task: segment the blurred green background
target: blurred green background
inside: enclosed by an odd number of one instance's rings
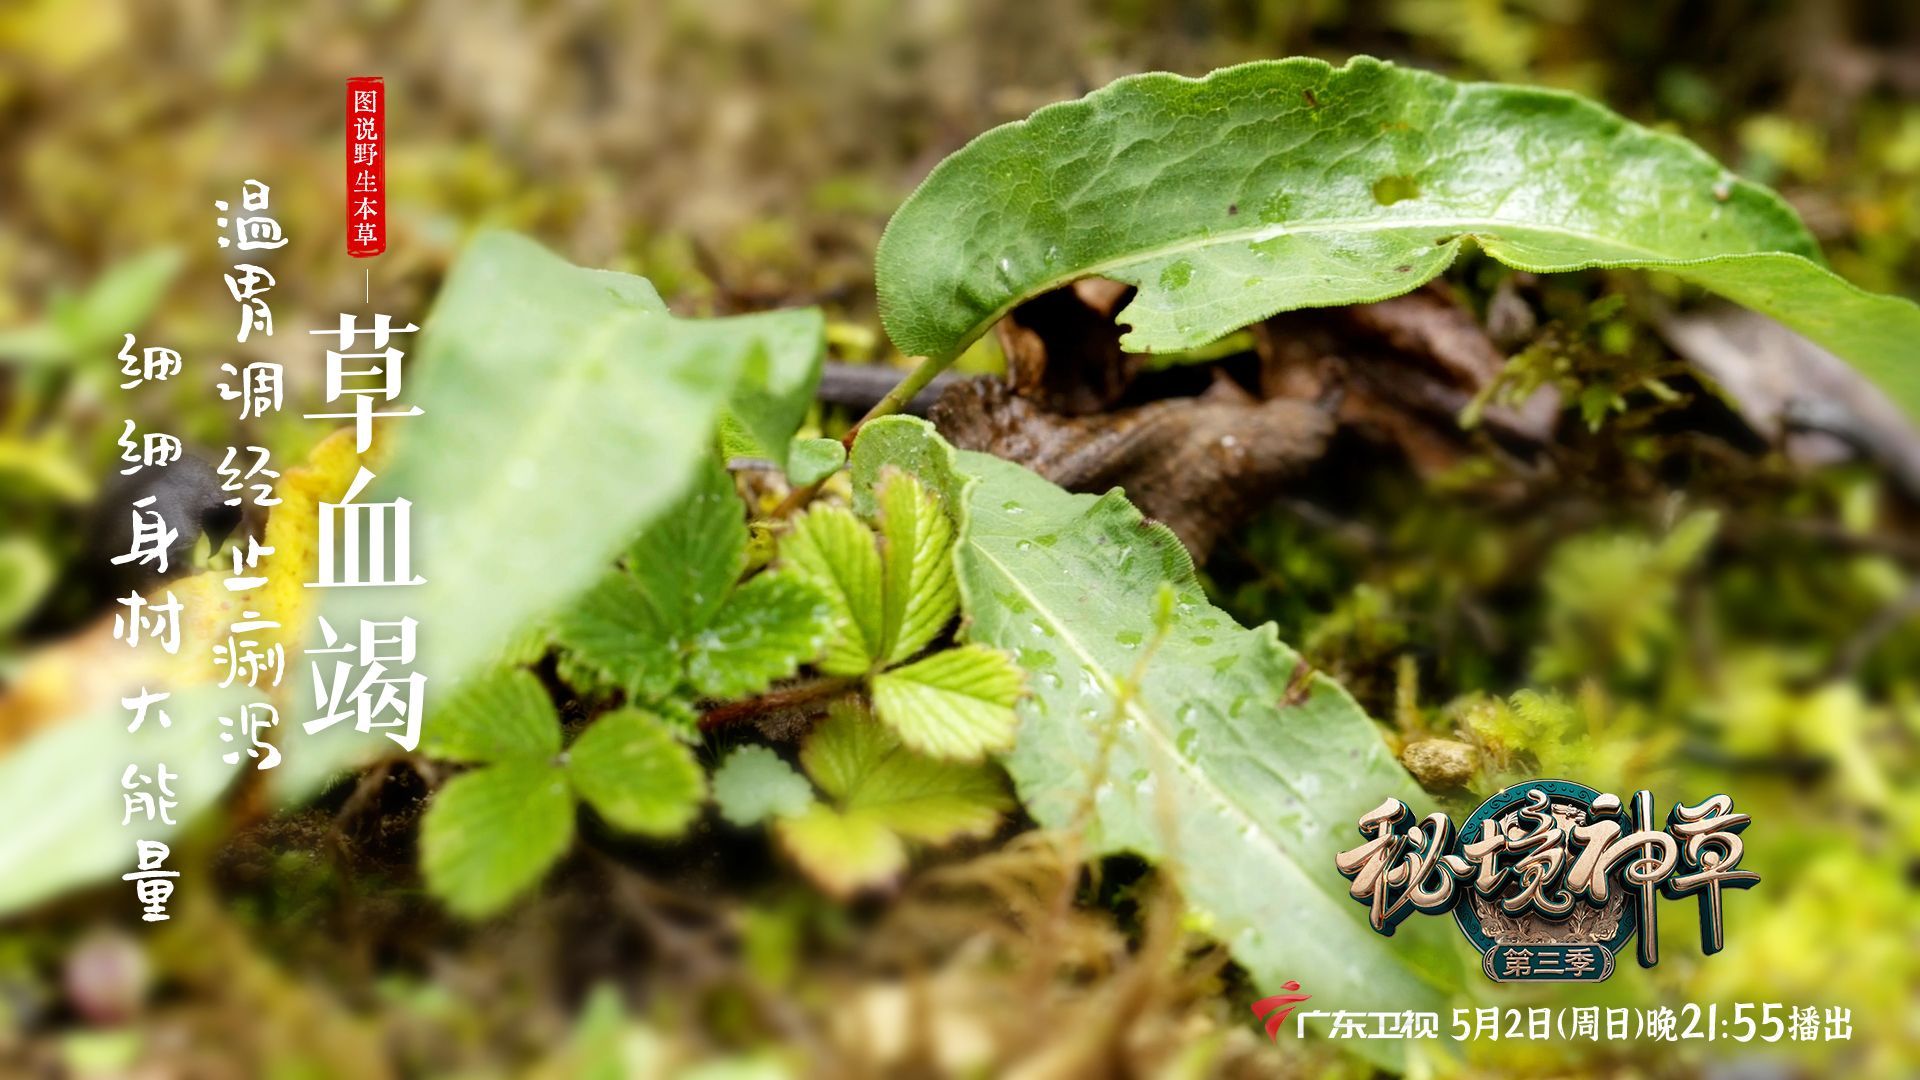
[[[1920,294],[1920,8],[1895,2],[1599,3],[1586,0],[1049,3],[1035,0],[291,3],[12,0],[0,15],[0,679],[45,643],[98,617],[82,589],[86,509],[109,470],[121,416],[213,448],[244,435],[295,461],[322,432],[297,418],[243,431],[211,390],[218,361],[276,358],[272,341],[236,346],[210,207],[250,176],[266,181],[293,242],[275,261],[279,333],[327,323],[368,288],[340,239],[341,80],[376,73],[388,81],[390,250],[370,268],[376,309],[421,317],[461,239],[483,224],[525,231],[578,263],[645,274],[683,315],[822,304],[836,359],[894,363],[873,311],[871,253],[889,213],[933,163],[988,127],[1142,69],[1198,73],[1250,58],[1367,53],[1456,75],[1567,87],[1696,140],[1745,176],[1776,186],[1808,220],[1838,271],[1869,290]],[[1911,507],[1875,468],[1847,462],[1809,473],[1766,453],[1731,466],[1650,420],[1657,403],[1625,382],[1619,409],[1567,448],[1565,496],[1523,520],[1487,511],[1478,494],[1498,477],[1464,467],[1440,481],[1374,468],[1347,485],[1338,529],[1279,512],[1256,523],[1211,570],[1219,596],[1247,622],[1265,620],[1353,689],[1397,747],[1436,737],[1471,746],[1470,776],[1448,796],[1456,817],[1504,781],[1563,774],[1605,790],[1728,791],[1753,818],[1746,860],[1766,881],[1729,901],[1730,948],[1704,962],[1678,907],[1659,969],[1625,974],[1582,1003],[1781,1002],[1852,1007],[1854,1042],[1820,1047],[1482,1045],[1419,1067],[1487,1075],[1911,1075],[1920,1062],[1920,787],[1920,627],[1901,613],[1917,563]],[[139,1076],[573,1074],[626,1062],[716,1060],[716,1075],[798,1072],[827,1043],[884,1073],[907,1069],[890,1031],[934,1027],[928,1075],[1008,1063],[992,1006],[943,1008],[927,999],[1021,1002],[1018,959],[938,967],[904,982],[892,952],[1001,921],[1004,911],[927,901],[843,911],[764,871],[729,866],[728,945],[712,956],[688,932],[608,928],[567,885],[510,925],[470,931],[424,910],[401,863],[338,879],[326,811],[253,828],[225,850],[226,903],[133,938],[107,929],[128,905],[79,899],[16,921],[0,941],[0,1059],[10,1069]],[[1365,1072],[1323,1048],[1263,1047],[1235,972],[1209,967],[1195,946],[1145,977],[1101,964],[1032,1005],[1064,1025],[1123,1000],[1125,1058],[1152,1075]],[[1547,286],[1544,314],[1568,327],[1571,390],[1616,378],[1582,362],[1659,350],[1638,303],[1644,281],[1584,274]],[[125,329],[177,348],[206,379],[123,396],[111,358]],[[1096,949],[1143,934],[1153,905],[1120,868],[1073,930]],[[1469,296],[1491,292],[1499,271],[1469,263],[1452,276]],[[318,379],[317,354],[286,355],[297,399]],[[0,709],[0,741],[22,734]]]

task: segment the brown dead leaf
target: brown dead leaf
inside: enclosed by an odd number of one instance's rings
[[[1091,277],[1041,295],[1017,307],[995,327],[1015,393],[1055,413],[1076,416],[1100,412],[1119,401],[1139,369],[1140,355],[1122,352],[1119,342],[1121,333],[1113,317],[1133,291],[1130,285]]]
[[[1144,513],[1170,526],[1197,559],[1203,562],[1216,540],[1322,455],[1333,428],[1332,418],[1311,404],[1287,399],[1260,401],[1223,379],[1201,397],[1171,398],[1099,415],[1076,417],[1049,412],[997,379],[983,378],[953,385],[934,406],[930,416],[942,434],[957,446],[1016,461],[1070,490],[1096,492],[1119,486]]]
[[[1657,325],[1667,344],[1713,386],[1755,432],[1803,465],[1820,465],[1860,454],[1885,467],[1910,496],[1920,497],[1920,432],[1869,380],[1839,358],[1762,314],[1727,303],[1661,319]]]
[[[1254,328],[1261,361],[1261,390],[1266,396],[1310,400],[1339,397],[1338,420],[1377,441],[1396,445],[1421,474],[1431,476],[1454,466],[1469,448],[1457,418],[1476,395],[1497,379],[1506,358],[1452,291],[1437,283],[1407,295],[1373,304],[1291,312],[1272,317]],[[1490,405],[1483,413],[1483,426],[1502,443],[1525,447],[1550,442],[1560,412],[1557,394],[1544,389],[1517,409]]]

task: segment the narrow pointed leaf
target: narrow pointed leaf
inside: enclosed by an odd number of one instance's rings
[[[693,817],[704,794],[704,777],[689,747],[678,741],[662,721],[643,711],[628,708],[607,713],[595,720],[569,750],[567,770],[578,793],[610,824],[625,831],[653,835],[672,835],[680,832]]]
[[[815,659],[826,646],[832,627],[832,608],[821,589],[807,580],[790,574],[762,573],[735,590],[709,626],[694,637],[687,663],[688,681],[697,692],[711,698],[731,698],[759,692],[776,680],[792,675],[801,663]]]
[[[820,667],[829,674],[854,675],[865,673],[879,655],[882,632],[882,568],[874,536],[863,522],[842,507],[818,504],[799,517],[780,542],[780,557],[787,568],[821,588],[830,606],[834,630]]]
[[[811,785],[769,747],[755,745],[742,747],[730,753],[712,778],[713,794],[722,816],[735,825],[749,826],[772,817],[791,817],[801,815],[813,800]]]
[[[1022,690],[1022,673],[1005,652],[975,644],[940,651],[911,664],[875,676],[872,681],[874,707],[879,716],[910,748],[935,757],[958,760],[978,760],[986,754],[1012,748],[1016,719],[1013,707]]]
[[[431,757],[458,762],[485,763],[521,758],[549,759],[560,750],[560,723],[551,699],[536,677],[522,668],[505,668],[468,680],[440,706],[432,710],[423,725],[422,751]]]
[[[883,481],[878,495],[879,524],[885,573],[882,659],[891,664],[910,658],[922,650],[958,612],[958,591],[952,570],[951,551],[953,532],[950,520],[935,498],[909,473],[896,471]]]
[[[490,914],[536,883],[569,846],[573,831],[573,800],[561,769],[544,761],[520,760],[491,765],[454,777],[434,797],[421,825],[421,862],[429,890],[453,911],[473,918]]]
[[[1094,852],[1130,851],[1165,862],[1186,897],[1263,988],[1312,973],[1316,991],[1353,1008],[1439,1008],[1458,974],[1457,943],[1441,929],[1404,925],[1392,940],[1373,933],[1333,865],[1333,854],[1357,840],[1354,820],[1390,795],[1420,806],[1423,797],[1349,695],[1330,679],[1304,670],[1299,655],[1276,639],[1272,626],[1247,631],[1206,601],[1183,548],[1169,530],[1147,522],[1117,491],[1102,497],[1070,494],[1016,465],[978,454],[953,452],[922,420],[890,418],[866,425],[854,450],[854,482],[863,487],[878,479],[881,463],[913,461],[923,480],[962,510],[956,557],[970,640],[1011,649],[1030,675],[1016,747],[1004,761],[1028,810],[1043,826],[1067,827],[1092,795],[1088,840]],[[1169,584],[1178,598],[1171,628],[1149,665],[1136,671],[1153,634],[1156,597]],[[1059,537],[1051,547],[1030,541],[1037,530]],[[1120,710],[1122,682],[1138,682]]]
[[[1612,267],[1661,269],[1771,315],[1858,366],[1911,411],[1920,411],[1920,367],[1906,362],[1920,329],[1920,306],[1861,291],[1825,269],[1807,228],[1775,193],[1737,178],[1689,142],[1640,127],[1585,99],[1553,90],[1460,82],[1362,57],[1338,68],[1310,58],[1245,64],[1196,80],[1158,73],[1131,77],[986,133],[940,164],[892,218],[877,254],[877,284],[886,331],[903,353],[949,359],[1019,302],[1079,277],[1097,275],[1132,283],[1140,291],[1116,319],[1132,328],[1122,342],[1130,350],[1164,352],[1194,347],[1281,310],[1374,301],[1410,291],[1447,268],[1469,238],[1501,263],[1536,272]]]

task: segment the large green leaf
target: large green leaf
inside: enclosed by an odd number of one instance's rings
[[[1333,853],[1358,841],[1355,820],[1390,795],[1418,805],[1423,797],[1350,696],[1330,678],[1309,672],[1269,626],[1247,631],[1206,601],[1185,551],[1170,531],[1146,521],[1117,491],[1101,497],[1070,494],[1021,467],[985,455],[952,451],[923,421],[892,417],[865,426],[852,454],[856,486],[870,488],[884,465],[905,465],[962,511],[956,557],[969,640],[1012,650],[1030,676],[1015,748],[1004,761],[1030,814],[1047,827],[1068,827],[1091,792],[1090,848],[1097,852],[1132,851],[1163,862],[1217,935],[1264,988],[1300,978],[1332,1008],[1437,1009],[1459,970],[1445,929],[1406,926],[1391,940],[1373,933],[1334,866]],[[1141,662],[1155,633],[1155,596],[1169,583],[1178,597],[1171,628],[1148,663]],[[1103,775],[1096,775],[1104,733],[1117,724]]]
[[[1117,319],[1133,327],[1122,343],[1132,351],[1192,348],[1281,310],[1374,301],[1411,291],[1447,267],[1469,239],[1508,266],[1542,272],[1605,266],[1663,269],[1771,315],[1857,365],[1912,411],[1920,412],[1920,368],[1904,362],[1920,332],[1920,308],[1905,300],[1865,293],[1824,269],[1814,239],[1774,193],[1735,177],[1691,143],[1640,127],[1583,98],[1556,91],[1456,81],[1359,57],[1341,68],[1306,58],[1246,64],[1194,80],[1161,73],[1134,76],[988,132],[943,162],[895,214],[878,249],[877,283],[886,330],[903,352],[947,361],[1022,300],[1079,277],[1099,275],[1135,284],[1139,292]]]
[[[818,365],[823,332],[817,312],[799,311],[718,320],[682,320],[669,317],[654,288],[638,277],[575,267],[524,238],[489,232],[473,241],[454,269],[408,363],[408,400],[424,414],[390,422],[399,445],[362,503],[404,497],[412,502],[412,565],[427,583],[411,588],[334,590],[327,613],[334,626],[353,627],[359,618],[420,620],[418,669],[429,677],[428,695],[446,691],[499,652],[516,631],[569,599],[600,576],[626,543],[685,492],[711,448],[722,411],[762,417],[746,425],[772,432],[758,399],[786,400],[807,378],[795,365]],[[295,794],[380,745],[342,726],[306,739],[278,778]]]

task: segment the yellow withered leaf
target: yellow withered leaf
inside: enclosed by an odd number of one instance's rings
[[[315,444],[305,463],[286,470],[274,490],[281,502],[272,508],[261,543],[273,549],[248,576],[265,576],[267,584],[237,593],[224,587],[232,568],[212,569],[155,586],[147,598],[162,603],[170,591],[182,607],[179,651],[171,655],[148,642],[135,649],[114,638],[110,613],[73,636],[30,653],[10,690],[0,698],[0,751],[12,747],[37,731],[107,708],[143,687],[173,691],[219,680],[212,648],[247,611],[281,626],[251,635],[265,646],[281,644],[287,653],[287,678],[278,692],[284,698],[292,683],[297,652],[312,615],[313,591],[304,587],[316,571],[318,503],[341,498],[361,465],[373,463],[355,452],[353,431],[342,428]]]

